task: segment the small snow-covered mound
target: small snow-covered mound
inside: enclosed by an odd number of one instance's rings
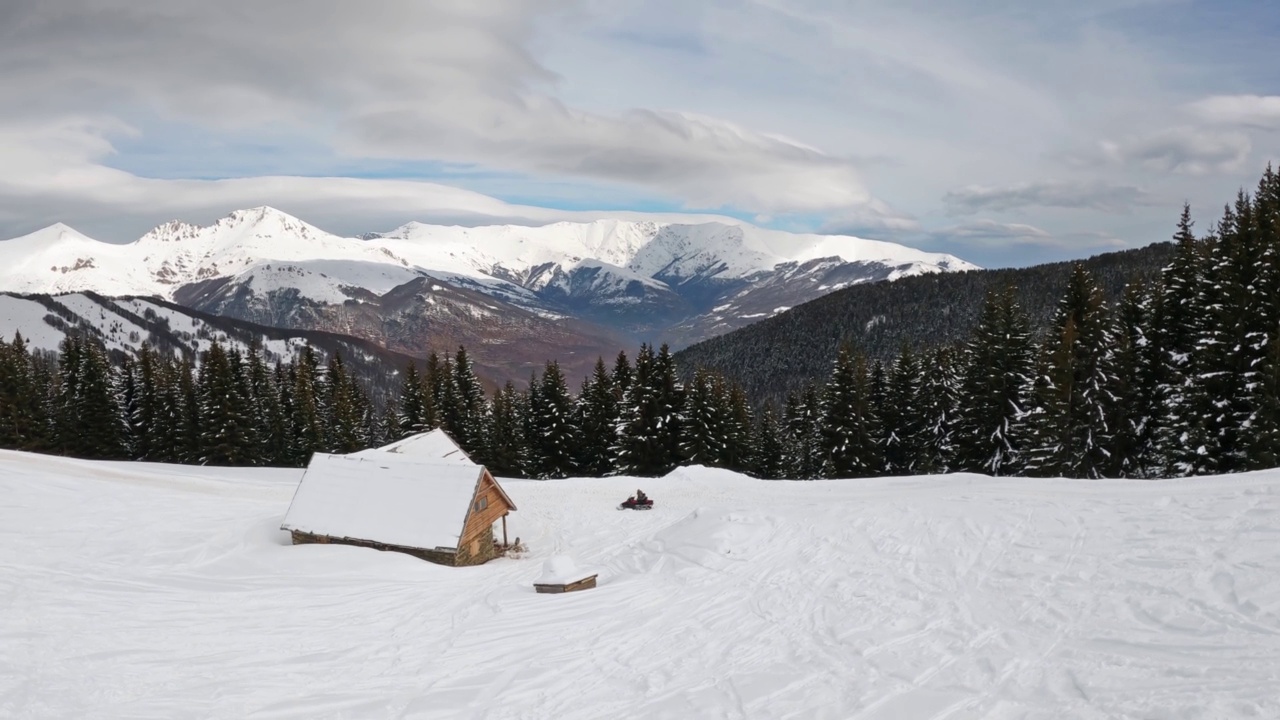
[[[544,561],[542,574],[535,580],[535,584],[551,584],[555,585],[568,584],[584,578],[590,574],[580,570],[572,558],[565,555],[556,555]]]
[[[645,548],[655,554],[682,560],[692,565],[717,571],[735,562],[742,562],[765,553],[776,532],[778,521],[760,512],[731,511],[720,509],[699,508],[686,517],[667,528],[656,533]]]
[[[745,479],[743,475],[727,469],[696,465],[675,468],[662,479],[683,482],[713,482],[718,481],[739,482]]]

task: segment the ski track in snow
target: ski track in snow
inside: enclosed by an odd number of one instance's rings
[[[684,469],[667,478],[503,482],[519,507],[508,526],[530,546],[529,555],[472,568],[444,568],[397,554],[339,546],[292,546],[278,527],[301,473],[293,470],[240,470],[90,462],[0,451],[0,718],[599,718],[1280,718],[1280,472],[1165,482],[1044,481],[966,476],[802,483],[754,481],[716,470]],[[600,577],[598,589],[566,595],[536,595],[531,585],[546,558],[561,552]],[[639,486],[657,500],[653,512],[618,512],[615,504]]]

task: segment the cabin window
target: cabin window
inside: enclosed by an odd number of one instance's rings
[[[475,506],[476,511],[481,511],[487,508],[488,504],[487,497],[482,496],[476,501]]]

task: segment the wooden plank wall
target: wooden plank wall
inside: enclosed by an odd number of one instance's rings
[[[486,470],[482,481],[472,502],[471,510],[469,514],[460,539],[461,547],[468,547],[471,542],[481,539],[485,534],[490,532],[493,524],[499,521],[503,515],[510,511],[510,507],[504,499],[491,475]],[[487,499],[487,506],[483,509],[477,511],[475,505],[482,498]]]

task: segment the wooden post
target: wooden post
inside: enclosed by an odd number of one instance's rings
[[[504,513],[502,517],[503,537],[503,542],[504,548],[509,546],[507,534],[507,528],[506,519],[508,513]]]

